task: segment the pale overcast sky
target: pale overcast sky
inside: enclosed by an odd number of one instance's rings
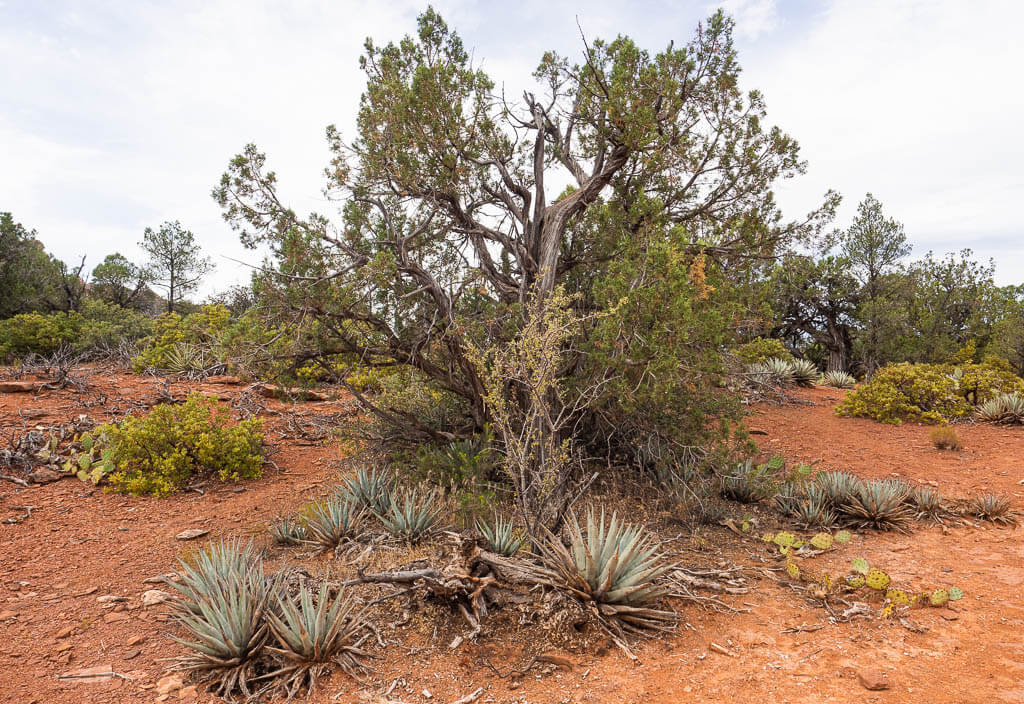
[[[86,253],[89,269],[113,250],[139,259],[137,244],[145,227],[176,219],[192,230],[219,267],[204,287],[203,294],[248,280],[248,272],[227,257],[256,262],[257,256],[241,248],[209,194],[230,158],[251,140],[264,149],[290,203],[301,212],[324,209],[321,172],[328,159],[323,128],[333,122],[351,137],[363,78],[357,63],[366,35],[383,44],[412,31],[425,3],[402,0],[380,2],[220,0],[186,2],[31,0],[0,0],[0,208],[33,229],[55,255],[71,261]],[[870,190],[904,226],[918,254],[972,247],[981,258],[995,258],[1000,283],[1024,282],[1024,243],[1022,239],[1024,102],[1019,75],[1024,66],[1024,2],[971,0],[731,0],[722,3],[735,17],[745,86],[765,93],[769,120],[797,138],[810,165],[807,175],[778,189],[786,214],[795,218],[814,206],[829,187],[840,191],[845,199],[835,225],[846,227],[859,200]],[[496,82],[520,91],[546,48],[576,57],[581,49],[576,17],[589,37],[627,34],[652,51],[690,40],[698,22],[717,6],[714,2],[521,0],[513,4],[466,0],[438,0],[434,4]]]

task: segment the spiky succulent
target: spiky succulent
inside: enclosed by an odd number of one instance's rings
[[[806,497],[797,507],[794,516],[798,522],[807,527],[818,527],[827,528],[833,526],[837,521],[836,513],[832,509],[827,497],[820,487],[812,485],[806,488]]]
[[[823,385],[841,389],[849,389],[854,387],[856,383],[856,379],[847,372],[838,370],[833,370],[824,372],[822,379]]]
[[[837,509],[849,503],[854,495],[859,489],[862,483],[857,476],[847,472],[839,471],[829,471],[819,473],[814,480],[815,485],[822,491],[825,498],[831,507]]]
[[[181,595],[170,603],[177,622],[189,633],[186,638],[172,637],[193,652],[174,663],[176,669],[193,673],[201,681],[212,681],[218,695],[228,697],[237,691],[251,698],[250,683],[255,676],[256,657],[268,637],[265,616],[270,598],[277,588],[277,581],[265,579],[262,560],[250,545],[243,546],[239,540],[213,544],[194,555],[191,560],[180,560],[179,581],[166,580]]]
[[[268,525],[268,531],[275,542],[280,545],[296,545],[301,543],[305,540],[306,534],[306,527],[302,522],[294,519],[286,518],[277,518]]]
[[[545,566],[542,570],[548,584],[564,590],[585,602],[594,604],[602,616],[629,630],[640,630],[646,628],[664,628],[676,620],[676,613],[654,609],[651,605],[668,594],[668,590],[657,584],[656,580],[672,568],[657,551],[657,546],[642,527],[620,521],[614,511],[608,522],[603,507],[598,518],[591,506],[587,512],[585,533],[581,528],[575,515],[570,513],[566,525],[570,547],[565,546],[558,537],[550,534],[540,544],[541,557]]]
[[[276,609],[267,611],[266,619],[275,641],[266,647],[280,667],[269,675],[275,677],[278,684],[286,693],[290,701],[304,685],[310,695],[314,690],[318,678],[329,671],[332,664],[338,664],[349,676],[354,676],[365,667],[360,660],[369,655],[359,647],[358,633],[365,625],[363,611],[356,612],[356,602],[341,589],[332,599],[325,580],[315,596],[307,586],[301,586],[296,597],[276,596]]]
[[[805,497],[803,486],[795,482],[784,482],[780,486],[778,491],[774,497],[774,503],[778,510],[785,516],[792,517],[796,516]]]
[[[932,488],[924,486],[913,487],[907,500],[915,513],[915,520],[930,520],[940,524],[949,516],[949,512],[945,506],[943,497],[939,492]]]
[[[878,479],[860,483],[857,491],[852,494],[848,503],[840,507],[841,511],[851,518],[856,525],[883,530],[894,530],[905,531],[912,517],[909,508],[905,502],[909,488],[903,481],[889,479],[883,480]]]
[[[342,479],[342,490],[349,495],[358,506],[379,514],[387,512],[391,506],[394,480],[391,474],[383,470],[379,472],[375,469],[369,471],[364,468],[359,468],[355,474]]]
[[[1016,393],[1002,393],[983,403],[978,408],[977,413],[982,420],[989,422],[1003,424],[1024,424],[1024,395]]]
[[[495,516],[493,523],[482,521],[478,522],[477,527],[483,536],[488,548],[493,552],[501,555],[510,557],[518,553],[525,543],[525,536],[516,530],[511,520],[504,519],[499,516]]]
[[[203,369],[205,360],[202,349],[196,346],[183,342],[179,342],[167,350],[165,357],[165,371],[177,374],[184,374]]]
[[[440,508],[437,504],[437,496],[433,493],[421,493],[415,489],[405,491],[400,497],[395,497],[387,511],[376,514],[388,532],[393,536],[411,544],[417,543],[432,532],[440,520]]]
[[[773,496],[777,490],[777,485],[768,474],[767,465],[756,465],[751,459],[734,466],[722,476],[721,492],[723,497],[743,503],[754,503]]]
[[[1010,498],[1006,495],[990,493],[970,499],[967,504],[966,513],[979,519],[1006,525],[1017,526],[1017,519],[1012,507]]]
[[[347,493],[338,492],[322,500],[308,504],[302,512],[301,519],[305,526],[306,540],[318,544],[323,552],[338,548],[344,541],[354,539],[358,536],[365,514],[362,508],[357,505]]]
[[[798,386],[805,387],[813,387],[819,375],[818,367],[809,360],[799,359],[789,363],[790,371],[793,380]]]

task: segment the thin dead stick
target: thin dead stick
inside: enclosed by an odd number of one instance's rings
[[[99,677],[117,677],[127,681],[134,681],[134,679],[128,675],[112,671],[108,672],[94,673],[78,673],[57,675],[58,680],[73,679],[83,679]]]
[[[30,485],[28,482],[20,478],[5,474],[0,474],[0,480],[7,480],[15,483],[20,485],[24,487],[29,487]]]

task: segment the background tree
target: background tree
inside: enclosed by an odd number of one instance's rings
[[[139,308],[144,298],[143,294],[151,278],[151,273],[146,269],[131,262],[118,252],[109,255],[92,270],[90,291],[95,296],[125,308]]]
[[[840,235],[839,245],[841,253],[860,283],[858,319],[863,329],[860,348],[862,366],[869,375],[881,362],[882,330],[886,313],[891,307],[891,302],[886,300],[898,283],[891,275],[896,271],[899,260],[910,253],[903,225],[895,220],[884,216],[881,203],[869,192],[857,208],[857,215],[850,227]]]
[[[27,312],[51,310],[59,306],[61,287],[61,272],[56,260],[48,255],[43,245],[36,237],[36,232],[28,230],[14,219],[10,212],[0,212],[0,319]]]
[[[152,277],[152,283],[166,291],[167,312],[173,312],[176,304],[188,294],[194,291],[203,277],[213,269],[212,260],[201,255],[201,248],[195,242],[193,232],[183,229],[179,222],[165,222],[158,230],[147,228],[140,246],[147,252],[150,258],[147,268]]]

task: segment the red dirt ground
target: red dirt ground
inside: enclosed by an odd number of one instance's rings
[[[362,685],[337,672],[322,682],[310,702],[389,702],[378,695],[399,678],[389,701],[450,703],[483,686],[480,702],[644,702],[1024,702],[1023,608],[1024,548],[1018,531],[982,526],[919,527],[910,535],[858,533],[850,546],[817,559],[838,569],[856,555],[885,568],[897,584],[963,587],[967,596],[951,608],[910,611],[908,625],[873,618],[831,624],[825,611],[773,579],[761,579],[752,593],[723,599],[745,613],[716,613],[689,602],[675,602],[684,624],[675,635],[639,643],[637,664],[615,649],[563,653],[573,666],[531,671],[523,680],[502,679],[477,663],[484,652],[503,671],[525,663],[536,650],[529,629],[490,640],[486,626],[478,641],[450,654],[447,637],[407,639],[385,628],[386,649],[376,648],[372,676]],[[263,479],[162,500],[109,495],[71,478],[28,489],[0,480],[0,515],[15,517],[21,504],[37,507],[29,519],[0,529],[0,701],[13,703],[154,702],[156,682],[180,648],[167,638],[159,607],[142,607],[145,578],[171,571],[176,556],[193,546],[173,539],[180,530],[197,527],[211,530],[208,537],[260,535],[266,522],[318,496],[338,477],[336,446],[303,446],[287,441],[274,459],[284,472],[269,470]],[[975,425],[957,427],[965,448],[957,453],[933,450],[925,426],[888,427],[864,420],[836,418],[831,410],[843,392],[819,389],[798,392],[808,404],[754,407],[749,423],[768,434],[756,437],[765,452],[872,477],[897,475],[919,482],[934,482],[942,493],[958,498],[983,491],[1007,492],[1020,506],[1024,430]],[[0,395],[0,428],[20,427],[19,410],[39,409],[47,413],[28,424],[60,423],[86,412],[99,421],[127,408],[127,399],[156,397],[155,382],[124,375],[95,381],[91,395],[67,391]],[[771,567],[765,547],[716,527],[699,539],[683,541],[678,560]],[[133,678],[96,683],[58,679],[59,674],[103,665]],[[892,688],[868,692],[857,677],[870,669],[887,674]],[[309,404],[317,413],[340,412],[345,402]],[[238,388],[196,384],[201,390],[230,396]],[[105,594],[128,598],[109,609],[96,600]],[[214,702],[210,694],[185,699]]]

